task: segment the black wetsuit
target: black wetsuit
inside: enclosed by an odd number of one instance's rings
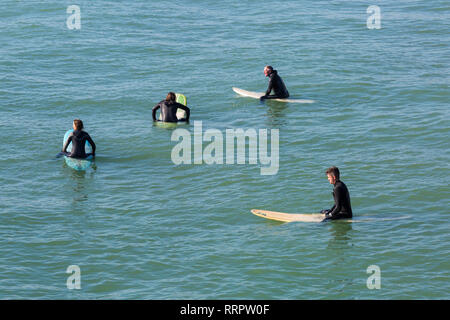
[[[187,107],[179,103],[165,100],[163,100],[153,107],[152,112],[153,121],[157,121],[156,118],[156,112],[160,107],[161,109],[161,121],[166,122],[168,122],[189,121],[190,113],[190,109]],[[187,118],[178,120],[177,115],[176,117],[177,109],[179,108],[185,111],[186,111],[186,117]]]
[[[279,75],[278,74],[277,70],[273,70],[268,77],[269,77],[269,83],[268,88],[266,91],[265,96],[262,97],[262,99],[272,99],[283,98],[287,98],[289,97],[289,93],[283,81]],[[272,95],[270,94],[273,89],[274,94]]]
[[[337,181],[334,186],[333,193],[332,193],[334,198],[335,204],[330,210],[326,210],[325,219],[332,219],[332,220],[344,218],[352,218],[352,211],[349,192],[346,185],[341,181]]]
[[[66,156],[83,159],[91,155],[95,155],[96,145],[87,132],[84,131],[74,130],[69,136],[63,148],[62,152],[66,154]],[[85,154],[85,146],[87,140],[92,146],[92,153]],[[66,152],[68,146],[71,141],[72,143],[72,149],[70,153]]]

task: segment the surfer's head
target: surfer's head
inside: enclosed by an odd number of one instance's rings
[[[265,76],[269,76],[273,71],[273,67],[269,65],[267,65],[266,67],[265,65],[264,72]]]
[[[73,122],[73,129],[76,130],[80,131],[84,128],[82,120],[79,119],[75,119]]]
[[[176,94],[172,92],[169,92],[166,97],[166,101],[175,102],[176,100]]]
[[[326,174],[328,179],[330,183],[330,184],[334,184],[337,182],[335,181],[339,181],[340,175],[339,169],[337,167],[333,166],[326,170]]]

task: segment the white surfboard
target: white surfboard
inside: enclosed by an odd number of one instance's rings
[[[249,91],[234,87],[232,87],[232,90],[238,94],[245,97],[249,97],[257,99],[259,99],[266,94],[262,92],[255,92]],[[302,99],[291,99],[287,98],[289,99],[270,99],[273,100],[282,102],[297,103],[312,103],[316,102],[314,100]]]
[[[283,222],[322,222],[326,216],[324,214],[316,213],[304,214],[300,214],[286,213],[270,211],[266,210],[252,209],[251,211],[254,215],[268,219]],[[339,221],[347,222],[351,223],[358,222],[366,222],[389,221],[407,219],[412,216],[398,216],[400,217],[385,218],[381,218],[349,219],[340,219]]]

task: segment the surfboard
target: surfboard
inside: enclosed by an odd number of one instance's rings
[[[185,95],[178,93],[176,93],[176,102],[177,102],[186,106],[187,106],[187,100]],[[185,111],[181,109],[178,108],[177,111],[176,115],[178,120],[185,119],[187,115]],[[168,122],[165,122],[159,121],[158,124],[168,124]],[[158,120],[162,120],[161,114],[160,112]],[[177,123],[169,122],[169,124],[175,124]],[[183,122],[178,122],[181,123],[185,123]]]
[[[305,214],[299,214],[285,213],[265,210],[253,209],[251,211],[254,215],[268,219],[283,222],[292,222],[296,221],[307,222],[321,222],[324,218],[324,214],[317,213]]]
[[[259,99],[266,94],[262,92],[255,92],[249,91],[234,87],[232,87],[232,90],[238,94],[242,96],[247,97],[258,99]],[[288,98],[286,99],[269,99],[272,100],[278,101],[282,102],[297,103],[312,103],[316,102],[314,100],[302,99],[292,99]]]
[[[251,211],[254,215],[271,220],[282,222],[322,222],[326,216],[324,214],[316,213],[297,214],[293,213],[285,213],[265,210],[253,209]],[[376,218],[354,219],[341,219],[338,221],[348,222],[350,223],[361,222],[391,221],[411,218],[411,216],[398,216],[400,217],[382,218]]]
[[[69,157],[65,155],[64,156],[65,162],[68,166],[77,171],[84,171],[86,170],[91,166],[93,158],[92,156],[89,156],[85,159],[78,159]],[[64,136],[63,143],[63,147],[69,136],[73,131],[73,129],[71,129],[66,132]],[[92,151],[92,147],[88,141],[86,141],[85,149],[86,153],[91,153]],[[70,153],[72,149],[72,143],[69,143],[69,145],[66,151]]]

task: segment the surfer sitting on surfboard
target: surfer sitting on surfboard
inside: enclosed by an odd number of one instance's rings
[[[279,75],[278,74],[277,70],[273,70],[273,66],[265,66],[264,71],[265,76],[270,78],[269,79],[269,84],[264,96],[261,97],[260,100],[269,99],[274,99],[287,98],[289,97],[289,93],[283,81]],[[274,94],[272,95],[270,94],[273,89]]]
[[[82,120],[76,118],[73,122],[73,127],[74,131],[69,135],[64,145],[62,152],[67,156],[73,158],[84,159],[91,155],[95,158],[96,145],[87,132],[83,131],[84,126]],[[86,154],[85,150],[86,140],[90,143],[92,147],[92,153]],[[68,147],[70,142],[72,143],[72,148],[70,154],[66,151]]]
[[[344,218],[352,218],[352,211],[349,192],[346,185],[340,180],[340,173],[338,167],[332,166],[326,170],[326,174],[330,183],[334,185],[333,194],[334,199],[335,203],[331,209],[327,210],[323,210],[320,212],[325,214],[325,220],[330,219],[332,220]]]
[[[189,121],[190,114],[190,110],[188,107],[176,102],[176,94],[172,92],[169,92],[165,100],[163,100],[153,107],[152,112],[153,121],[158,121],[156,118],[156,111],[161,107],[161,120],[159,121],[168,122]],[[186,119],[178,119],[176,114],[178,108],[184,110],[186,113]]]

